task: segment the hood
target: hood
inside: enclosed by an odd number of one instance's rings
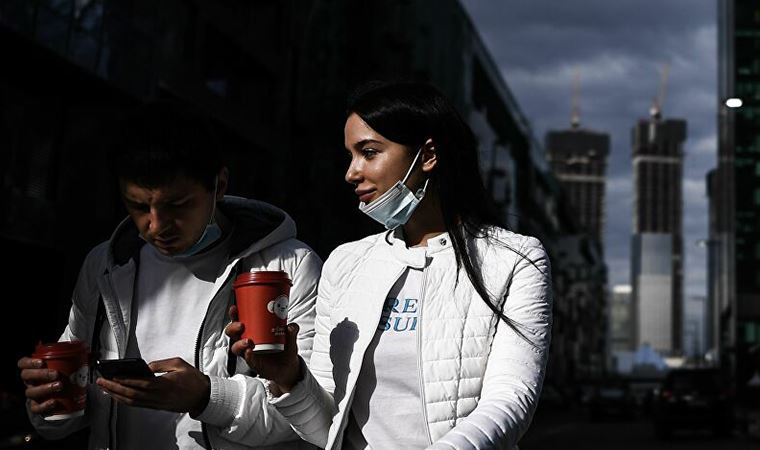
[[[233,227],[230,245],[231,251],[231,259],[244,257],[281,242],[296,237],[296,225],[290,216],[282,210],[265,202],[232,196],[226,196],[216,205],[231,222]],[[139,235],[138,231],[133,221],[128,216],[117,227],[111,237],[108,252],[109,266],[122,265],[129,261],[146,243]]]

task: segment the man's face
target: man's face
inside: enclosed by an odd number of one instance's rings
[[[128,181],[121,180],[120,185],[122,198],[129,214],[144,239],[161,253],[168,256],[180,253],[192,246],[199,239],[210,219],[213,209],[213,191],[209,191],[199,182],[185,176],[181,175],[164,186],[147,188]],[[226,178],[218,181],[217,201],[223,196]]]

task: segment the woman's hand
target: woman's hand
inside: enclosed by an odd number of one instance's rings
[[[229,336],[232,343],[231,350],[235,355],[244,358],[249,367],[261,377],[272,381],[281,392],[289,392],[303,377],[300,360],[298,355],[297,340],[299,328],[295,323],[288,324],[286,331],[286,341],[284,350],[276,353],[260,354],[253,351],[255,344],[251,339],[241,339],[244,329],[244,324],[238,321],[237,307],[234,305],[229,308],[229,316],[232,321],[225,329],[225,333]]]

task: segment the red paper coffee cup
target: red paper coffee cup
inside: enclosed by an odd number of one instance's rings
[[[86,393],[89,372],[88,361],[88,346],[82,341],[63,341],[54,343],[38,343],[32,357],[43,360],[47,369],[58,370],[63,389],[53,398],[57,401],[58,407],[49,415],[44,418],[49,421],[61,420],[83,415],[86,402]]]
[[[292,283],[285,271],[258,271],[244,273],[238,276],[233,284],[235,291],[239,319],[245,326],[242,338],[247,338],[252,340],[254,344],[253,352],[272,353],[282,351],[285,345],[289,294]]]

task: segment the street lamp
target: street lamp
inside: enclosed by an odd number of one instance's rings
[[[710,240],[706,239],[698,239],[695,243],[696,246],[702,248],[707,248],[709,244],[711,244]]]
[[[743,101],[739,98],[729,98],[725,100],[725,105],[730,108],[738,108],[742,106],[743,105]]]

